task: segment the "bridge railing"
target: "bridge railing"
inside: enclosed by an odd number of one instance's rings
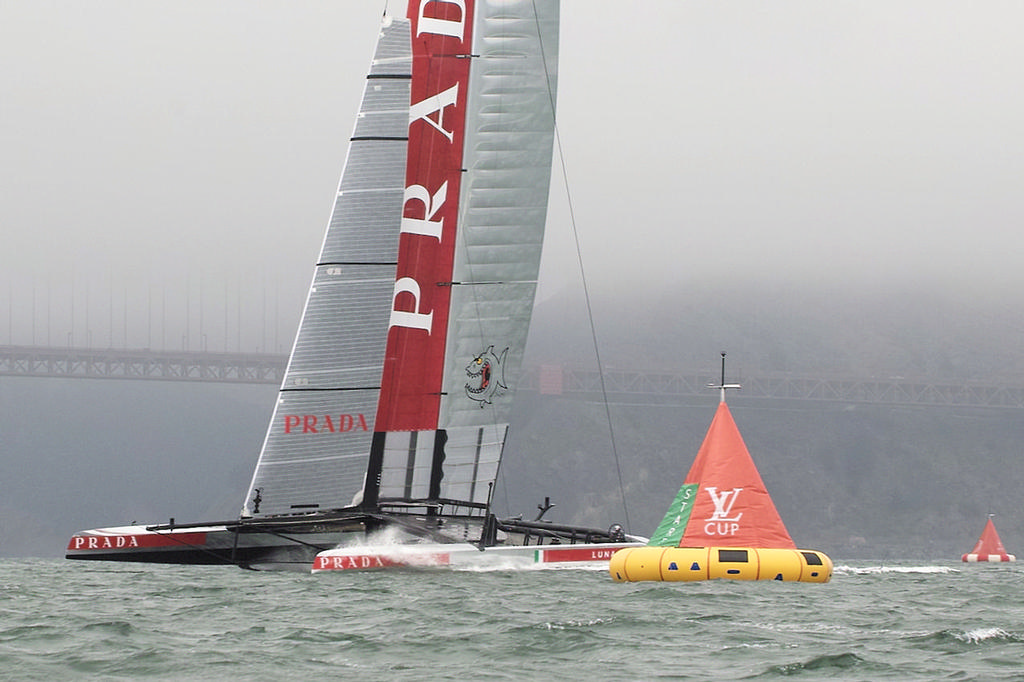
[[[936,378],[812,377],[779,372],[740,377],[743,397],[901,405],[1024,408],[1024,386],[955,381]],[[584,394],[596,399],[606,393],[612,400],[640,396],[695,396],[708,394],[708,384],[721,380],[713,371],[660,370],[654,371],[608,370],[601,374],[597,370],[573,369],[557,365],[545,365],[526,369],[522,387],[546,394]]]
[[[223,382],[280,385],[287,363],[286,355],[266,354],[38,347],[30,346],[0,346],[0,376]],[[955,381],[938,378],[811,377],[784,373],[767,373],[740,377],[743,397],[902,405],[1024,408],[1024,386]],[[608,370],[601,374],[595,369],[584,369],[558,365],[527,366],[519,388],[544,394],[600,398],[603,393],[616,400],[639,396],[673,398],[708,395],[707,383],[720,379],[711,371],[661,370]]]
[[[287,356],[275,354],[261,354],[102,349],[17,346],[0,346],[0,375],[46,377],[228,382],[247,383],[280,384],[286,366]]]

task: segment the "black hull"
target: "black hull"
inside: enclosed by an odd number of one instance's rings
[[[214,551],[184,549],[171,552],[151,551],[133,551],[104,553],[96,552],[88,555],[78,554],[67,554],[65,558],[70,560],[154,563],[185,565],[239,565],[243,567],[252,560],[258,560],[260,555],[241,556],[237,555],[233,558],[230,552],[225,553]]]
[[[366,534],[368,527],[373,527],[372,520],[362,517],[315,517],[298,520],[293,518],[235,522],[105,528],[81,532],[70,539],[65,556],[68,560],[108,561],[189,565],[231,565],[244,568],[308,570],[317,553]]]
[[[254,520],[180,525],[130,526],[84,531],[71,537],[65,557],[70,560],[158,563],[180,565],[228,565],[260,570],[287,570],[310,571],[317,553],[341,546],[362,542],[376,532],[388,532],[391,542],[473,543],[482,546],[522,546],[533,545],[622,542],[625,538],[617,532],[512,519],[500,521],[491,517],[437,517],[406,514],[322,514]]]

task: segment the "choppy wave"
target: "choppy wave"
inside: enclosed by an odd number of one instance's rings
[[[946,573],[957,573],[960,569],[951,566],[935,565],[892,565],[878,564],[880,565],[864,566],[836,565],[834,568],[834,574],[848,574],[859,575],[893,573],[935,573],[939,574]]]
[[[1010,632],[1000,627],[980,627],[968,630],[950,629],[929,633],[916,639],[919,644],[926,644],[946,649],[949,645],[963,644],[970,645],[981,645],[989,642],[994,643],[1007,642],[1024,643],[1024,636]]]
[[[445,571],[433,569],[318,575],[249,572],[223,567],[130,566],[56,561],[0,561],[0,678],[18,680],[94,678],[108,680],[368,679],[393,680],[558,680],[572,678],[611,680],[704,679],[824,679],[850,680],[1019,679],[1024,646],[1024,605],[1019,598],[1019,574],[1011,570],[970,571],[950,563],[843,564],[832,582],[822,585],[774,582],[614,583],[604,571]]]
[[[980,643],[989,640],[1005,640],[1022,641],[1020,635],[1015,635],[997,627],[992,627],[988,628],[981,628],[956,634],[957,639],[971,643]]]
[[[848,652],[844,653],[815,656],[805,661],[774,666],[772,669],[785,675],[792,675],[808,671],[833,676],[838,671],[850,670],[864,664],[863,660],[855,654]]]

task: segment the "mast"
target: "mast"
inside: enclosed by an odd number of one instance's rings
[[[719,389],[720,391],[720,403],[726,403],[726,389],[740,389],[741,385],[737,383],[726,384],[725,379],[725,366],[726,352],[721,350],[721,376],[720,381],[717,385],[712,382],[707,385],[708,388]]]

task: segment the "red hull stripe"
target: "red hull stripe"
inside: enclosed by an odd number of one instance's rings
[[[119,535],[76,535],[72,537],[67,548],[70,551],[76,550],[81,551],[128,550],[135,548],[147,548],[197,546],[204,546],[206,542],[206,533],[184,533],[164,534],[154,533]]]
[[[450,564],[450,555],[445,553],[437,553],[416,556],[404,561],[381,555],[372,554],[362,555],[332,556],[317,556],[314,561],[313,570],[363,570],[379,568],[418,566],[444,566]]]
[[[601,561],[610,560],[611,556],[621,547],[615,546],[605,548],[587,548],[547,549],[542,552],[542,562],[546,563],[565,562],[594,561]]]
[[[474,0],[409,0],[408,13],[411,23],[413,64],[412,69],[409,134],[403,211],[395,284],[375,431],[413,431],[437,429],[453,274],[466,121],[466,106],[470,72]]]

